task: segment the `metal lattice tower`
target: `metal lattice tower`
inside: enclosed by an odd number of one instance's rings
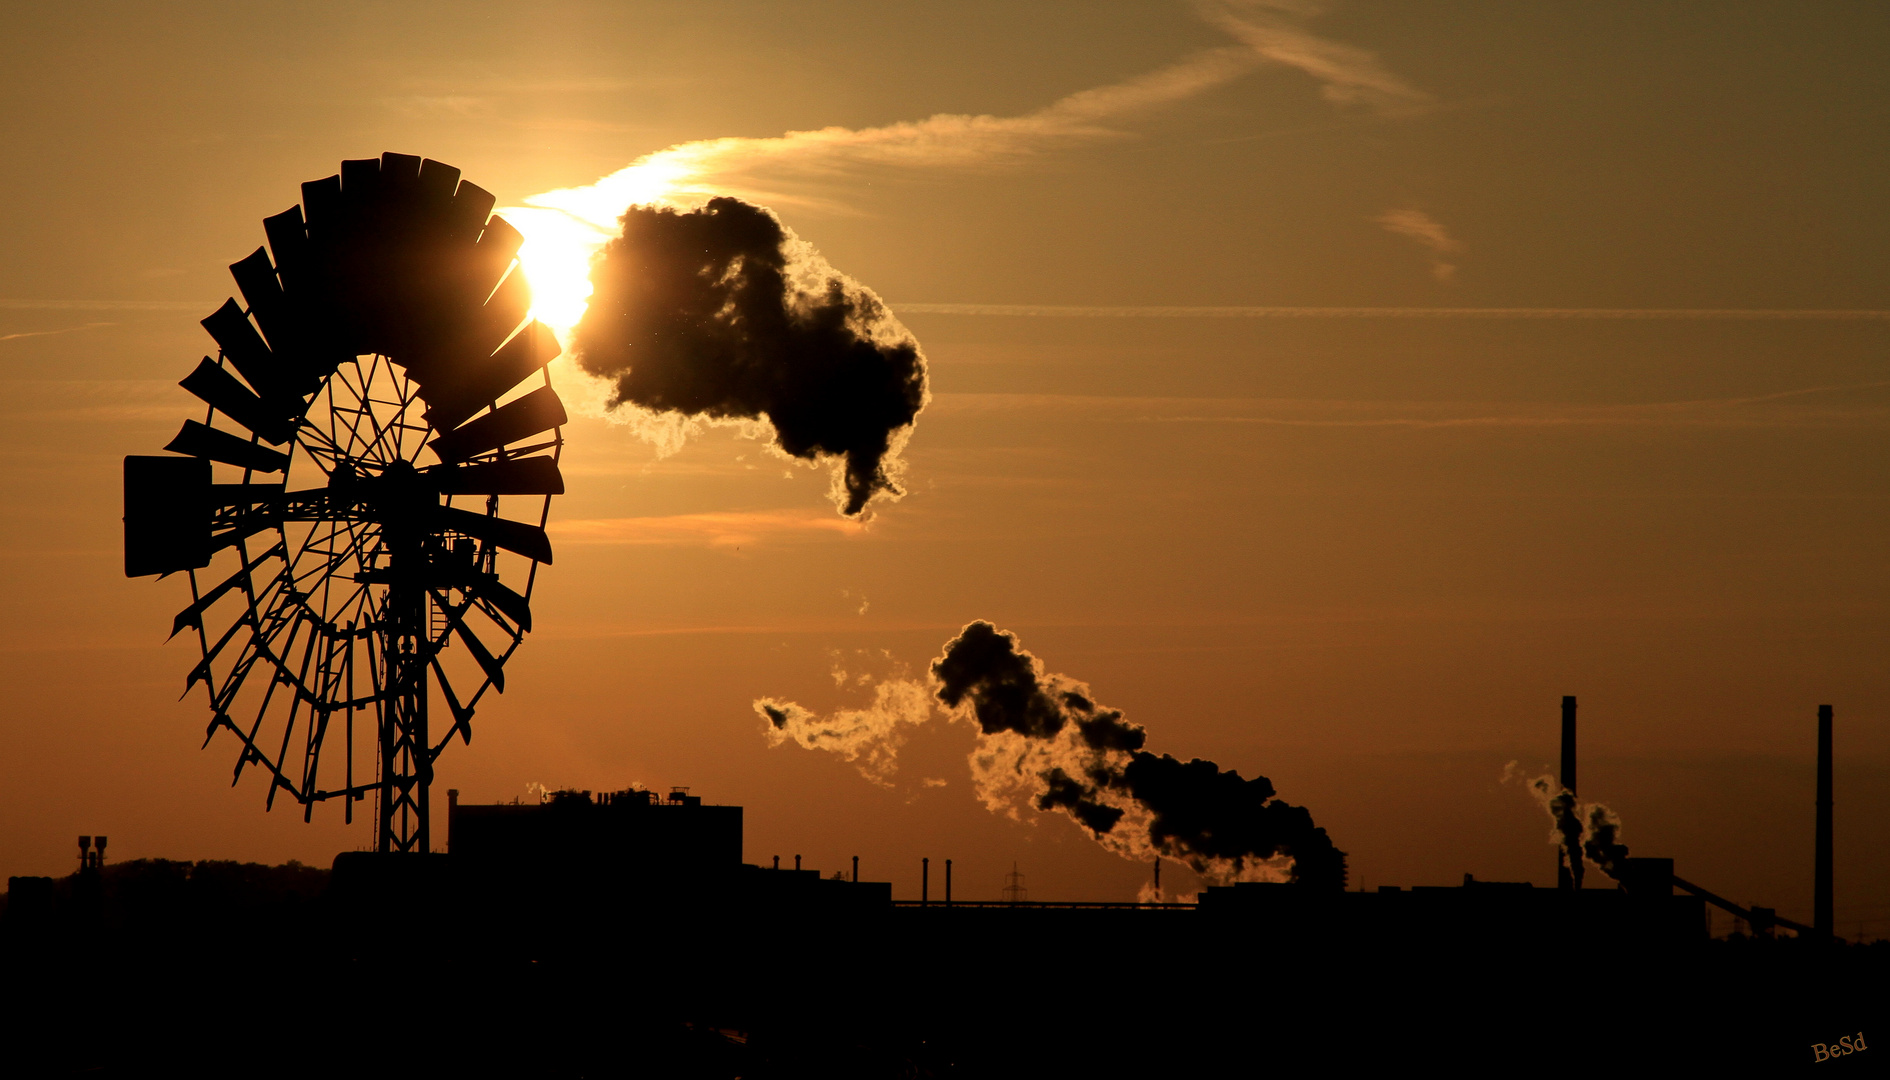
[[[1024,884],[1025,876],[1018,871],[1015,861],[1012,871],[1006,875],[1006,884],[1002,891],[1003,901],[1013,904],[1027,902],[1028,892]]]

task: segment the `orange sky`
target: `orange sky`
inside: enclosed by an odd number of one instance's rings
[[[912,493],[857,530],[832,514],[823,473],[791,467],[728,430],[704,433],[671,457],[594,413],[572,422],[533,633],[438,781],[482,802],[549,786],[672,785],[748,808],[748,859],[799,853],[825,871],[859,853],[864,873],[915,893],[919,857],[954,858],[961,896],[995,895],[1014,859],[1044,896],[1130,899],[1143,877],[1058,818],[1013,823],[971,797],[967,730],[935,723],[915,736],[889,789],[825,754],[768,745],[750,701],[773,695],[822,711],[863,703],[828,672],[918,671],[965,621],[987,618],[1149,730],[1150,748],[1266,775],[1350,851],[1355,884],[1552,878],[1547,820],[1501,770],[1552,763],[1560,695],[1582,698],[1583,790],[1623,815],[1626,842],[1720,893],[1809,918],[1814,710],[1836,705],[1838,929],[1890,933],[1886,523],[1890,455],[1890,219],[1883,199],[1890,15],[1858,5],[1336,5],[1310,16],[1253,4],[694,4],[115,5],[13,12],[0,51],[0,246],[0,580],[9,599],[0,635],[0,871],[63,873],[77,833],[110,833],[113,856],[323,861],[370,838],[329,811],[263,813],[260,782],[229,788],[230,746],[201,751],[202,699],[178,700],[193,645],[163,642],[185,587],[120,575],[118,459],[156,450],[193,406],[175,383],[212,344],[196,323],[231,292],[225,267],[262,241],[260,222],[342,159],[398,150],[450,161],[506,204],[590,182],[675,143],[829,128],[871,130],[946,114],[1030,119],[1080,91],[1121,86],[1214,50],[1249,49],[1220,81],[1083,120],[1013,124],[998,152],[953,146],[899,158],[743,160],[715,182],[771,193],[785,222],[889,301],[927,349],[935,396],[907,450]],[[1660,309],[1651,317],[1507,317],[1234,309]],[[1229,12],[1272,34],[1256,44],[1228,29]],[[1695,317],[1697,309],[1848,315]]]

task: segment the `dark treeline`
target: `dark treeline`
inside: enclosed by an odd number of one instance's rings
[[[51,880],[55,915],[72,916],[74,905],[98,904],[97,917],[108,927],[183,920],[225,920],[244,913],[273,913],[313,904],[327,888],[331,871],[293,861],[275,866],[226,860],[184,861],[160,859],[139,859],[105,865],[96,876],[96,896],[87,897],[87,876],[76,873]],[[0,903],[0,918],[5,918],[13,899],[12,889]]]

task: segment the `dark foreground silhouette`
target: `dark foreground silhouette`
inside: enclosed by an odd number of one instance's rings
[[[139,860],[55,881],[15,879],[0,927],[0,982],[10,1075],[526,1075],[538,1077],[785,1077],[1220,1076],[1400,1065],[1561,1072],[1667,1066],[1737,1068],[1740,1074],[1868,1069],[1883,1054],[1890,948],[1751,937],[1708,941],[1679,905],[1609,890],[1562,891],[1468,882],[1462,887],[1361,894],[1265,884],[1212,892],[1200,906],[1076,908],[1047,905],[892,905],[888,886],[736,864],[716,853],[729,824],[706,815],[682,831],[614,827],[675,809],[585,802],[548,807],[490,808],[482,845],[464,838],[453,856],[341,855],[333,869]],[[1817,1062],[1813,1047],[1863,1032],[1866,1049]]]

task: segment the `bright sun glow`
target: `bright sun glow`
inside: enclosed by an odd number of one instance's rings
[[[553,329],[562,344],[569,346],[571,332],[586,311],[593,288],[588,276],[592,257],[614,234],[559,210],[530,207],[512,207],[501,210],[501,215],[525,236],[519,252],[520,264],[533,293],[531,315]]]
[[[589,278],[591,262],[598,250],[618,234],[618,218],[631,205],[668,203],[685,190],[680,183],[692,172],[688,165],[674,157],[656,154],[587,186],[554,190],[526,197],[525,206],[502,208],[497,212],[521,232],[525,238],[518,257],[533,294],[532,315],[553,329],[562,344],[569,346],[571,332],[585,313],[593,288]]]

